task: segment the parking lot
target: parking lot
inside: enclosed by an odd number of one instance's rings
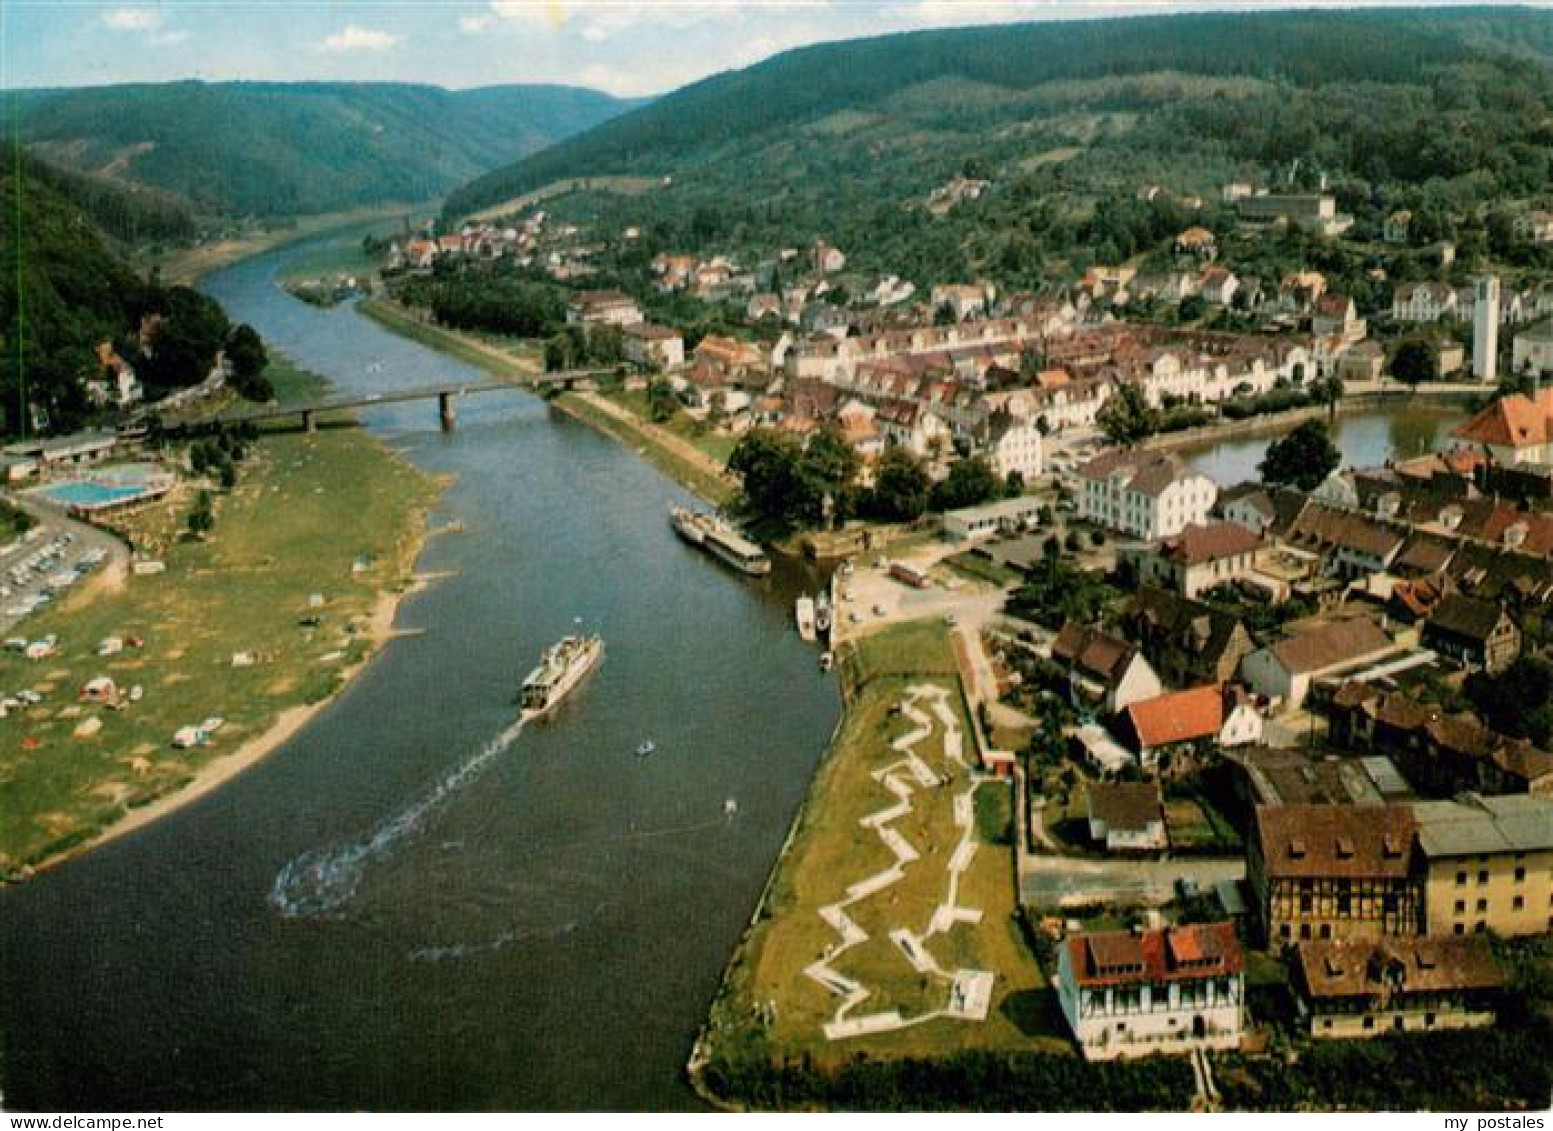
[[[10,543],[0,547],[0,633],[10,637],[32,614],[61,597],[92,572],[126,555],[122,546],[108,534],[33,504],[25,507],[40,523]]]

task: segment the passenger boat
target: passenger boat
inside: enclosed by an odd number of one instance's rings
[[[690,544],[697,546],[744,573],[755,576],[767,575],[772,568],[770,560],[761,548],[743,537],[728,523],[715,515],[677,506],[670,508],[671,522],[676,532]]]
[[[822,635],[829,632],[832,622],[832,611],[829,596],[825,591],[821,590],[815,602],[815,627],[818,633]]]
[[[645,757],[651,755],[656,749],[656,745],[653,740],[647,739],[637,746],[635,753],[639,757]]]
[[[798,631],[802,639],[811,642],[816,639],[816,631],[815,604],[812,598],[806,595],[797,599],[795,606],[795,618]]]
[[[539,664],[525,679],[521,687],[519,703],[526,716],[539,717],[554,707],[582,681],[602,660],[605,643],[599,636],[567,636],[543,652]]]

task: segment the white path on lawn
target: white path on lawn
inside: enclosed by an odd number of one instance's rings
[[[912,795],[919,790],[949,785],[953,777],[937,774],[917,753],[917,747],[934,733],[934,715],[943,731],[943,757],[968,775],[971,771],[963,756],[963,732],[949,702],[949,690],[936,684],[911,686],[899,709],[915,728],[891,744],[903,758],[871,774],[894,799],[894,804],[859,819],[860,826],[874,831],[896,859],[890,867],[848,886],[844,900],[821,908],[818,915],[838,934],[840,942],[827,947],[825,955],[805,969],[806,975],[842,999],[832,1019],[822,1027],[829,1040],[903,1028],[940,1017],[982,1022],[987,1014],[995,978],[991,972],[972,970],[944,971],[926,944],[935,936],[949,932],[957,923],[980,924],[983,910],[959,905],[959,881],[976,853],[974,793],[985,780],[972,776],[969,787],[953,798],[954,823],[961,835],[946,867],[948,884],[945,901],[936,907],[926,930],[919,934],[901,926],[888,933],[914,969],[945,984],[946,999],[944,1007],[906,1019],[895,1009],[853,1017],[850,1013],[872,995],[869,987],[840,973],[830,964],[870,937],[846,912],[846,907],[882,892],[905,877],[905,868],[920,859],[920,853],[891,824],[912,812]]]

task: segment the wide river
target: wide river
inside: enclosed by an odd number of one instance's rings
[[[368,425],[429,472],[457,477],[432,523],[463,522],[463,533],[433,539],[419,568],[454,574],[402,605],[398,626],[426,633],[392,643],[350,688],[294,740],[228,786],[152,825],[0,894],[0,1087],[8,1109],[661,1109],[697,1106],[682,1073],[693,1037],[841,710],[835,685],[789,628],[794,572],[752,584],[673,537],[665,508],[686,496],[636,456],[517,391],[464,400],[456,433],[440,435],[430,402],[372,410]],[[323,312],[289,298],[273,276],[301,247],[270,253],[211,276],[205,288],[280,350],[350,392],[484,377],[482,373],[388,333],[346,306]],[[512,734],[515,687],[545,645],[580,625],[607,638],[606,662],[552,720]],[[634,748],[650,737],[658,750],[640,759]]]

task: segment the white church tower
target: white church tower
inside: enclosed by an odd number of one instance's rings
[[[1472,360],[1472,373],[1477,379],[1486,382],[1495,381],[1497,374],[1498,331],[1500,312],[1500,284],[1496,276],[1483,276],[1475,282],[1474,325]]]

